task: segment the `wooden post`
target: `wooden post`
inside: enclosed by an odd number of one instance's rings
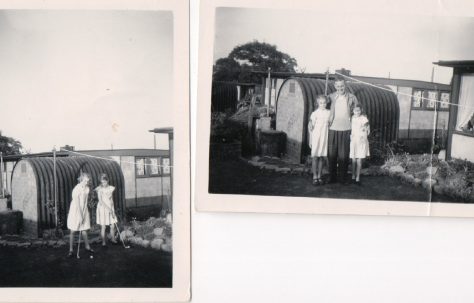
[[[272,95],[271,92],[272,87],[271,78],[271,69],[269,66],[268,71],[268,85],[269,85],[268,89],[269,95],[267,107],[267,118],[269,115],[269,109],[271,102]]]

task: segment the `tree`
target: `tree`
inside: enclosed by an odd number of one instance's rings
[[[297,67],[297,63],[296,59],[285,53],[278,50],[276,46],[267,43],[254,40],[254,41],[241,45],[236,46],[227,57],[218,59],[214,65],[213,80],[218,81],[233,81],[245,83],[260,83],[261,79],[261,75],[254,74],[253,71],[266,72],[270,67],[272,72],[295,72]]]
[[[21,154],[22,146],[21,142],[11,137],[3,136],[0,130],[0,152],[2,152],[4,156],[5,155],[10,155]]]

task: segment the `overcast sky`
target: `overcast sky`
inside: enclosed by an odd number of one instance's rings
[[[328,66],[331,72],[342,67],[351,70],[354,75],[385,77],[397,78],[430,81],[434,61],[458,59],[463,60],[474,59],[474,18],[453,18],[424,16],[371,14],[362,15],[341,10],[330,13],[320,13],[308,10],[283,10],[228,8],[219,8],[216,12],[216,23],[214,59],[226,57],[235,46],[255,39],[276,45],[278,49],[296,58],[300,68],[304,68],[306,72],[325,72]],[[452,69],[435,66],[434,82],[449,83],[452,75]]]
[[[153,136],[148,130],[157,127],[173,126],[172,114],[173,22],[171,12],[123,11],[32,11],[5,10],[0,12],[0,129],[4,135],[13,137],[21,141],[24,147],[34,152],[43,152],[68,144],[80,149],[109,149],[113,143],[113,148],[153,148]],[[158,148],[167,148],[167,136],[158,136]]]

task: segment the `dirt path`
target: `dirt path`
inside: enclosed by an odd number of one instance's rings
[[[172,258],[170,254],[148,248],[136,247],[125,249],[121,246],[109,245],[107,249],[95,244],[92,248],[96,251],[94,259],[88,259],[82,246],[81,253],[82,259],[67,258],[68,248],[22,248],[0,247],[0,287],[6,287],[172,287]]]
[[[262,195],[291,196],[311,197],[340,198],[406,201],[429,201],[429,196],[427,191],[422,188],[403,183],[399,180],[386,176],[361,176],[362,185],[360,186],[353,184],[348,185],[334,184],[327,184],[323,186],[313,186],[311,177],[307,175],[297,175],[285,174],[264,170],[250,165],[242,161],[228,161],[226,162],[211,162],[210,169],[210,173],[209,192],[215,193]],[[432,200],[435,202],[456,202],[453,198],[433,194]]]

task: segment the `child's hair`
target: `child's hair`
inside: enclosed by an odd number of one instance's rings
[[[361,115],[365,115],[365,112],[363,108],[360,104],[355,104],[357,105],[354,105],[352,109],[352,114],[356,108],[359,108],[361,112]]]
[[[104,181],[102,180],[109,182],[109,176],[108,178],[107,174],[103,173],[100,175],[100,181]]]
[[[91,177],[89,173],[85,172],[81,172],[78,178],[78,181],[81,182],[83,181],[86,176],[90,181],[91,179]]]
[[[319,108],[319,102],[317,101],[321,100],[325,100],[326,102],[326,107],[327,109],[328,102],[328,98],[324,95],[319,95],[316,97],[315,104],[315,109]]]

